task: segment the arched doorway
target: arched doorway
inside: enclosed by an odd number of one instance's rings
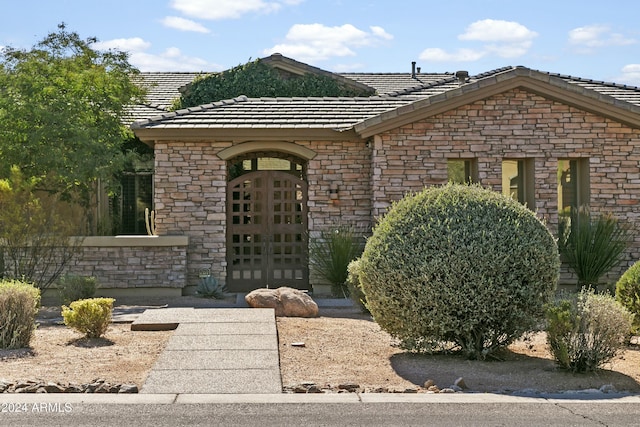
[[[279,153],[248,153],[228,161],[227,212],[227,288],[233,292],[244,292],[263,287],[289,286],[300,289],[308,289],[307,199],[306,162],[296,156]]]

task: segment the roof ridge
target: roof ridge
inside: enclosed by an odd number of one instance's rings
[[[340,75],[406,75],[410,76],[413,74],[410,72],[341,72]],[[415,75],[418,76],[422,75],[426,76],[433,75],[454,75],[450,72],[419,72],[421,73],[416,72]]]
[[[503,67],[502,67],[491,70],[472,76],[472,78],[477,79],[485,78],[497,74],[507,71],[510,71],[517,68],[521,67],[522,66],[505,66]]]

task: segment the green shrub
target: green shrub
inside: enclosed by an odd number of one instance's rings
[[[86,299],[94,297],[97,287],[97,281],[95,277],[91,277],[69,274],[67,274],[60,277],[57,283],[58,293],[62,304],[67,305],[74,301],[82,299]]]
[[[610,295],[604,294],[596,294],[591,288],[585,288],[576,296],[568,298],[562,298],[550,305],[547,310],[547,341],[550,349],[556,361],[561,367],[576,372],[583,372],[594,371],[615,357],[624,345],[632,324],[632,315]]]
[[[621,257],[628,246],[631,233],[629,229],[625,227],[615,218],[609,214],[602,214],[596,217],[591,214],[588,209],[581,209],[568,217],[562,218],[559,224],[559,233],[558,246],[563,259],[576,274],[578,279],[577,286],[579,291],[584,287],[597,286],[600,278],[620,262]]]
[[[362,252],[364,245],[364,238],[363,233],[355,231],[352,227],[344,225],[340,225],[330,230],[323,230],[318,238],[310,239],[310,266],[314,271],[331,284],[332,288],[332,294],[336,296],[349,296],[349,291],[347,284],[348,270],[347,270],[349,263],[358,257]]]
[[[375,228],[372,236],[368,240],[360,262],[360,280],[370,312],[383,329],[400,340],[405,348],[416,351],[430,351],[460,349],[468,358],[482,358],[517,339],[525,332],[536,328],[544,318],[544,305],[551,300],[556,288],[559,272],[559,257],[555,240],[543,223],[528,209],[510,198],[475,185],[450,184],[440,187],[432,187],[395,203]]]
[[[348,275],[346,283],[348,287],[350,299],[360,308],[363,313],[370,313],[366,305],[366,298],[361,286],[360,279],[359,274],[360,276],[360,258],[349,263],[348,268]]]
[[[5,349],[10,349],[28,347],[34,331],[36,327],[35,320],[40,304],[40,291],[30,284],[24,282],[11,280],[2,280],[0,283],[0,348]]]
[[[65,325],[73,328],[82,333],[88,338],[97,338],[103,335],[106,331],[111,320],[114,298],[92,298],[72,302],[69,306],[62,306],[62,314]]]
[[[618,302],[634,315],[633,326],[634,333],[640,332],[640,260],[631,266],[621,277],[616,284],[615,297]]]

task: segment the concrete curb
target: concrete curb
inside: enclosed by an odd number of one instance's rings
[[[90,405],[102,404],[125,405],[139,404],[146,405],[194,404],[252,404],[256,403],[313,404],[341,403],[348,404],[360,403],[365,404],[391,403],[442,404],[492,404],[514,404],[529,403],[550,404],[585,403],[602,405],[611,404],[640,404],[640,395],[606,395],[607,397],[582,396],[577,394],[567,395],[561,398],[556,395],[534,397],[480,393],[433,394],[345,393],[299,394],[63,394],[39,394],[5,393],[0,395],[0,402],[5,403],[32,405],[50,403],[77,405],[83,404]]]

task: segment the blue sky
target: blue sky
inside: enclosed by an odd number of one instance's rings
[[[0,46],[29,48],[64,21],[69,30],[78,32],[83,38],[98,37],[98,48],[116,48],[130,52],[130,62],[143,71],[218,71],[276,52],[330,71],[345,72],[410,72],[412,60],[425,72],[452,72],[466,70],[475,74],[510,65],[521,65],[535,69],[631,85],[640,86],[640,3],[636,0],[610,0],[603,2],[564,0],[511,1],[505,0],[404,1],[374,0],[121,0],[98,1],[77,0],[0,0]]]

